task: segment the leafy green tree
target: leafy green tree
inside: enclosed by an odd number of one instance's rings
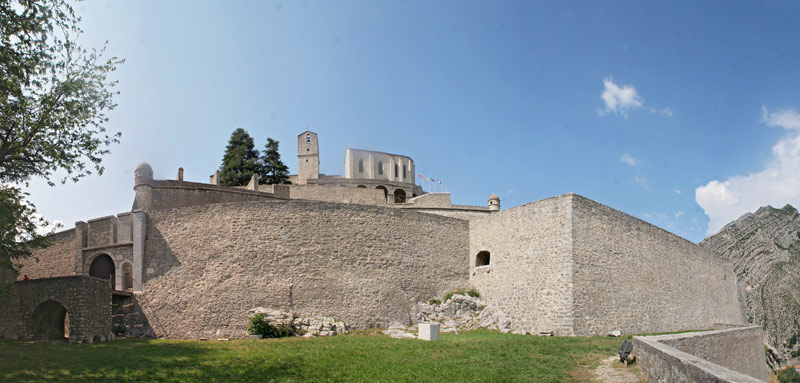
[[[78,25],[80,20],[66,0],[0,0],[0,215],[0,268],[12,269],[15,261],[30,254],[32,248],[45,246],[46,242],[37,231],[35,208],[24,201],[24,194],[15,185],[26,185],[34,177],[44,178],[52,187],[54,177],[62,183],[68,180],[75,181],[94,172],[103,174],[102,157],[109,153],[108,146],[119,141],[120,133],[107,135],[105,125],[108,121],[106,114],[116,106],[113,101],[115,81],[109,81],[107,77],[123,61],[116,58],[102,59],[105,48],[99,51],[83,49],[76,41],[82,32]]]
[[[227,186],[243,186],[248,184],[253,174],[261,174],[262,172],[258,152],[255,148],[253,139],[244,129],[238,128],[232,134],[225,152],[220,169],[221,175],[220,184]]]
[[[271,138],[267,138],[267,143],[261,157],[262,176],[264,181],[263,183],[270,184],[288,184],[292,183],[288,179],[288,168],[281,160],[279,152],[279,141],[274,140]]]

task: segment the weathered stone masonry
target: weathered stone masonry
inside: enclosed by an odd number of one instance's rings
[[[440,296],[448,290],[467,285],[468,222],[457,219],[380,207],[294,200],[227,203],[156,211],[148,213],[144,294],[170,337],[244,337],[248,310],[255,307],[268,307],[298,313],[303,316],[332,316],[355,328],[387,326],[393,321],[408,322],[410,310],[416,302]]]
[[[745,320],[737,293],[737,282],[731,265],[712,256],[695,244],[664,230],[609,207],[577,195],[565,196],[572,201],[572,223],[575,333],[579,335],[601,335],[615,329],[627,334],[691,330],[712,328],[715,323],[744,324]]]
[[[510,317],[514,329],[533,333],[550,332],[560,335],[602,335],[614,329],[628,334],[710,328],[715,323],[743,324],[744,319],[737,295],[736,279],[731,265],[712,257],[696,245],[661,229],[604,205],[574,194],[567,194],[516,207],[470,223],[470,279],[489,303],[498,307]],[[483,250],[491,253],[490,265],[475,267],[476,255]]]
[[[553,332],[558,335],[575,335],[572,317],[572,274],[570,228],[570,214],[571,204],[567,198],[555,197],[512,208],[482,219],[470,221],[470,281],[480,292],[484,300],[506,314],[512,323],[512,328],[537,334],[541,332]],[[476,254],[486,250],[491,254],[490,265],[475,267]]]
[[[500,198],[492,194],[486,207],[452,205],[448,193],[423,193],[414,182],[413,161],[365,161],[373,173],[343,178],[318,174],[318,151],[315,133],[305,132],[298,137],[299,163],[308,165],[295,179],[302,185],[259,185],[255,176],[246,187],[220,187],[218,171],[208,184],[184,181],[180,170],[178,180],[154,180],[152,168],[144,162],[137,167],[134,177],[135,200],[131,212],[77,223],[75,229],[50,236],[53,246],[33,252],[38,261],[26,259],[22,272],[33,278],[90,274],[107,279],[113,277],[113,288],[131,293],[117,294],[115,323],[132,328],[129,334],[183,338],[245,337],[247,315],[256,307],[293,312],[305,317],[333,317],[356,329],[412,322],[410,314],[415,304],[471,284],[479,290],[484,300],[510,320],[512,331],[564,335],[599,335],[615,329],[627,334],[709,328],[715,323],[743,324],[744,317],[731,264],[709,256],[695,244],[628,215],[575,194],[562,195],[500,211]],[[349,167],[361,174],[357,159]]]
[[[0,339],[59,339],[58,335],[64,336],[64,315],[69,315],[69,342],[84,341],[105,340],[111,331],[111,290],[107,281],[85,276],[71,276],[67,277],[49,278],[16,282],[12,293],[0,302]]]

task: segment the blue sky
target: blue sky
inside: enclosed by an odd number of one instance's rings
[[[320,134],[321,172],[342,175],[345,147],[385,151],[412,156],[419,174],[442,180],[457,204],[485,205],[490,193],[498,193],[505,208],[567,192],[578,193],[650,222],[696,242],[742,214],[763,205],[800,205],[800,48],[800,6],[791,2],[703,2],[365,1],[89,1],[76,4],[85,32],[80,41],[87,47],[100,47],[107,39],[109,53],[127,60],[115,74],[120,94],[107,129],[122,132],[122,143],[111,147],[104,175],[50,188],[40,181],[30,185],[31,199],[44,216],[72,227],[74,222],[130,210],[133,197],[133,170],[142,160],[151,164],[157,178],[171,178],[184,166],[187,180],[205,182],[220,164],[227,139],[235,128],[247,129],[261,149],[269,136],[280,141],[282,157],[293,173],[296,169],[296,136],[307,128]]]

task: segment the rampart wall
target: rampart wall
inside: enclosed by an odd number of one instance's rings
[[[78,249],[75,237],[75,229],[71,229],[50,235],[47,238],[51,245],[42,249],[36,249],[32,251],[32,256],[21,260],[23,267],[18,277],[21,280],[25,274],[31,279],[46,278],[74,275],[76,274],[75,256]]]
[[[458,219],[471,220],[484,217],[492,213],[488,207],[457,205],[451,205],[450,193],[427,193],[410,199],[409,198],[408,203],[395,205],[398,208],[445,216]]]
[[[754,383],[768,380],[768,368],[765,361],[764,350],[765,332],[758,326],[749,326],[722,330],[654,336],[634,337],[634,351],[637,355],[638,365],[651,382],[721,382]]]
[[[467,221],[382,207],[296,200],[214,204],[148,212],[144,292],[149,308],[154,311],[163,327],[155,326],[156,333],[173,337],[240,337],[245,335],[247,311],[255,307],[277,308],[307,316],[332,316],[355,328],[387,326],[393,322],[409,322],[409,310],[416,302],[427,300],[468,283],[468,265],[465,259],[469,246]]]
[[[201,183],[171,180],[156,180],[146,184],[135,185],[136,194],[132,210],[143,210],[148,211],[219,203],[253,201],[274,199],[280,197],[268,193]]]
[[[573,250],[574,322],[576,335],[602,335],[612,330],[619,330],[625,334],[703,329],[711,328],[714,323],[743,324],[744,318],[737,295],[737,281],[732,266],[709,255],[697,245],[648,223],[609,207],[572,193],[571,199]]]
[[[294,199],[313,200],[320,201],[367,205],[382,206],[387,205],[386,198],[382,190],[371,188],[360,188],[344,186],[324,185],[306,184],[308,185],[289,185],[289,198]]]
[[[483,299],[506,314],[511,321],[513,329],[537,334],[541,332],[552,332],[558,335],[574,335],[572,319],[572,274],[570,226],[572,204],[570,198],[559,196],[530,203],[509,209],[470,222],[470,281],[480,292]],[[481,251],[488,251],[491,255],[490,266],[475,267],[476,254]]]

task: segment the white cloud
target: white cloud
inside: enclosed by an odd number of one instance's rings
[[[800,113],[797,112],[790,108],[779,108],[771,113],[769,113],[766,107],[762,105],[762,122],[771,127],[778,126],[788,130],[800,130]]]
[[[685,214],[683,211],[679,211],[674,214],[675,220],[679,219],[681,216]]]
[[[672,117],[673,115],[671,108],[667,107],[659,109],[655,108],[651,108],[650,110],[650,114],[657,114],[661,115],[665,117]]]
[[[681,191],[679,189],[675,189],[674,192],[677,194],[681,194]]]
[[[646,191],[651,191],[646,179],[647,178],[635,176],[637,177],[634,177],[634,182],[640,185]]]
[[[625,153],[620,156],[620,161],[627,164],[632,166],[636,166],[638,164],[638,160],[636,159],[628,153]]]
[[[627,118],[630,110],[643,107],[644,102],[633,86],[627,84],[620,86],[613,82],[613,78],[610,76],[604,79],[604,90],[601,95],[601,99],[605,102],[605,110],[596,110],[601,116],[611,112]]]
[[[779,126],[791,132],[779,140],[772,148],[772,157],[763,170],[746,175],[733,176],[721,181],[713,180],[695,190],[697,203],[703,208],[709,219],[706,235],[714,234],[726,224],[748,212],[752,212],[763,206],[781,207],[788,203],[800,207],[800,133],[800,114],[789,108],[776,110],[771,113],[763,106],[762,122],[769,126]]]
[[[36,233],[40,235],[47,235],[52,234],[64,227],[63,221],[59,220],[54,220],[52,221],[48,221],[46,225],[44,223],[38,224],[36,229]],[[33,213],[34,220],[36,220],[43,217],[37,213]]]

